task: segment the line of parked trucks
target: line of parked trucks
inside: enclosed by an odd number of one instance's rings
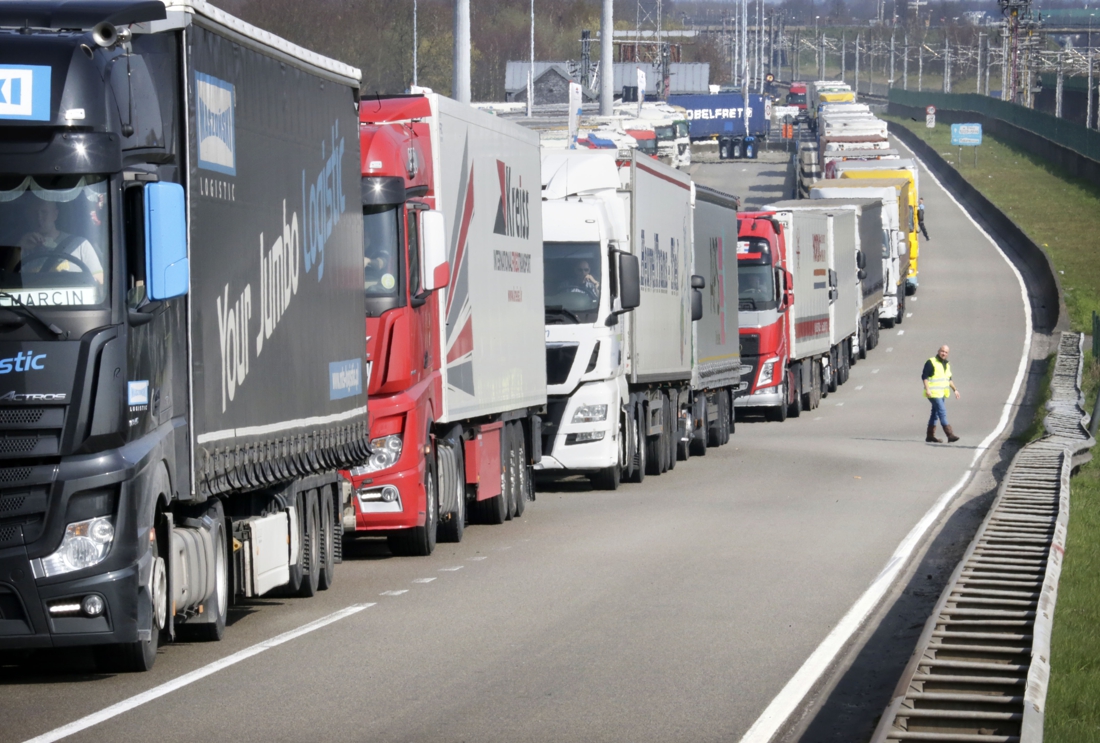
[[[198,0],[72,4],[49,1],[0,7],[0,353],[4,388],[0,405],[0,651],[90,646],[105,669],[147,670],[160,643],[177,637],[220,640],[231,603],[276,592],[307,597],[332,585],[346,537],[384,536],[395,554],[430,555],[437,540],[460,541],[467,522],[498,523],[522,516],[539,480],[580,473],[604,490],[661,473],[730,439],[737,409],[758,409],[779,420],[815,406],[877,342],[878,327],[902,319],[903,224],[914,177],[876,178],[849,192],[842,179],[814,185],[823,201],[782,202],[741,215],[735,197],[694,184],[686,174],[633,150],[543,150],[534,131],[431,93],[358,99],[359,71],[279,39]]]

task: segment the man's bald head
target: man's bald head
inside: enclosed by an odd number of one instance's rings
[[[946,345],[942,345],[937,352],[937,356],[942,360],[946,361],[948,357],[950,348]]]

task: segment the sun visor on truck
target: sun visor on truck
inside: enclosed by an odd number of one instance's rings
[[[366,206],[390,205],[404,203],[406,199],[405,181],[402,177],[391,176],[372,176],[361,178],[362,204]]]

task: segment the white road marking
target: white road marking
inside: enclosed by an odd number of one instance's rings
[[[844,404],[844,402],[839,402],[835,403],[835,406],[843,406]]]
[[[25,743],[51,743],[73,735],[175,691],[249,658],[376,605],[372,603],[352,605],[297,628],[256,644],[125,700],[27,741]]]
[[[1023,350],[1015,381],[1003,408],[1001,417],[996,427],[978,446],[970,466],[956,484],[942,495],[903,540],[880,574],[778,694],[742,738],[740,743],[767,743],[786,722],[792,713],[801,707],[807,694],[841,652],[892,585],[924,537],[968,480],[975,464],[991,443],[1004,431],[1024,378],[1032,339],[1030,306],[1022,276],[1000,247],[943,186],[926,167],[924,172],[933,180],[995,248],[1017,278],[1025,314]]]
[[[813,420],[818,421],[816,420],[820,420],[824,419],[820,416],[818,416],[813,419]]]
[[[915,296],[911,296],[909,299],[909,301],[917,301],[919,298]]]
[[[858,391],[863,389],[863,386],[861,385],[857,386],[854,389]]]
[[[385,596],[398,596],[408,592],[408,589],[400,589],[396,590],[389,590],[381,593],[378,595]]]
[[[908,318],[913,316],[913,314],[914,313],[910,312],[906,314],[907,319]]]
[[[893,348],[892,347],[888,347],[886,350],[886,352],[892,352],[893,350]]]
[[[434,577],[430,577],[428,578],[424,578],[414,579],[411,583],[418,584],[427,584],[437,579]]]
[[[463,569],[464,566],[460,566],[450,567],[440,569],[441,572],[454,572]]]
[[[872,370],[872,374],[876,374],[879,373],[880,369],[876,369],[878,368]]]
[[[904,335],[905,331],[906,330],[899,330],[897,333],[898,336]]]
[[[473,561],[479,561],[487,559],[487,556],[477,556],[470,558]]]

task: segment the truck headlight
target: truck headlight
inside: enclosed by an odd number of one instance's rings
[[[399,433],[373,439],[370,443],[372,454],[366,463],[350,470],[352,476],[361,476],[377,472],[395,465],[399,459],[403,448],[402,437]]]
[[[100,517],[92,519],[68,524],[60,547],[52,554],[41,559],[42,576],[48,577],[90,567],[102,562],[108,554],[114,538],[114,529],[110,517]]]
[[[774,367],[778,360],[777,358],[766,360],[761,367],[760,374],[758,380],[757,386],[764,386],[773,383]]]
[[[582,405],[576,409],[571,422],[575,424],[580,423],[601,422],[606,420],[608,407],[607,404],[594,404],[590,405]]]

